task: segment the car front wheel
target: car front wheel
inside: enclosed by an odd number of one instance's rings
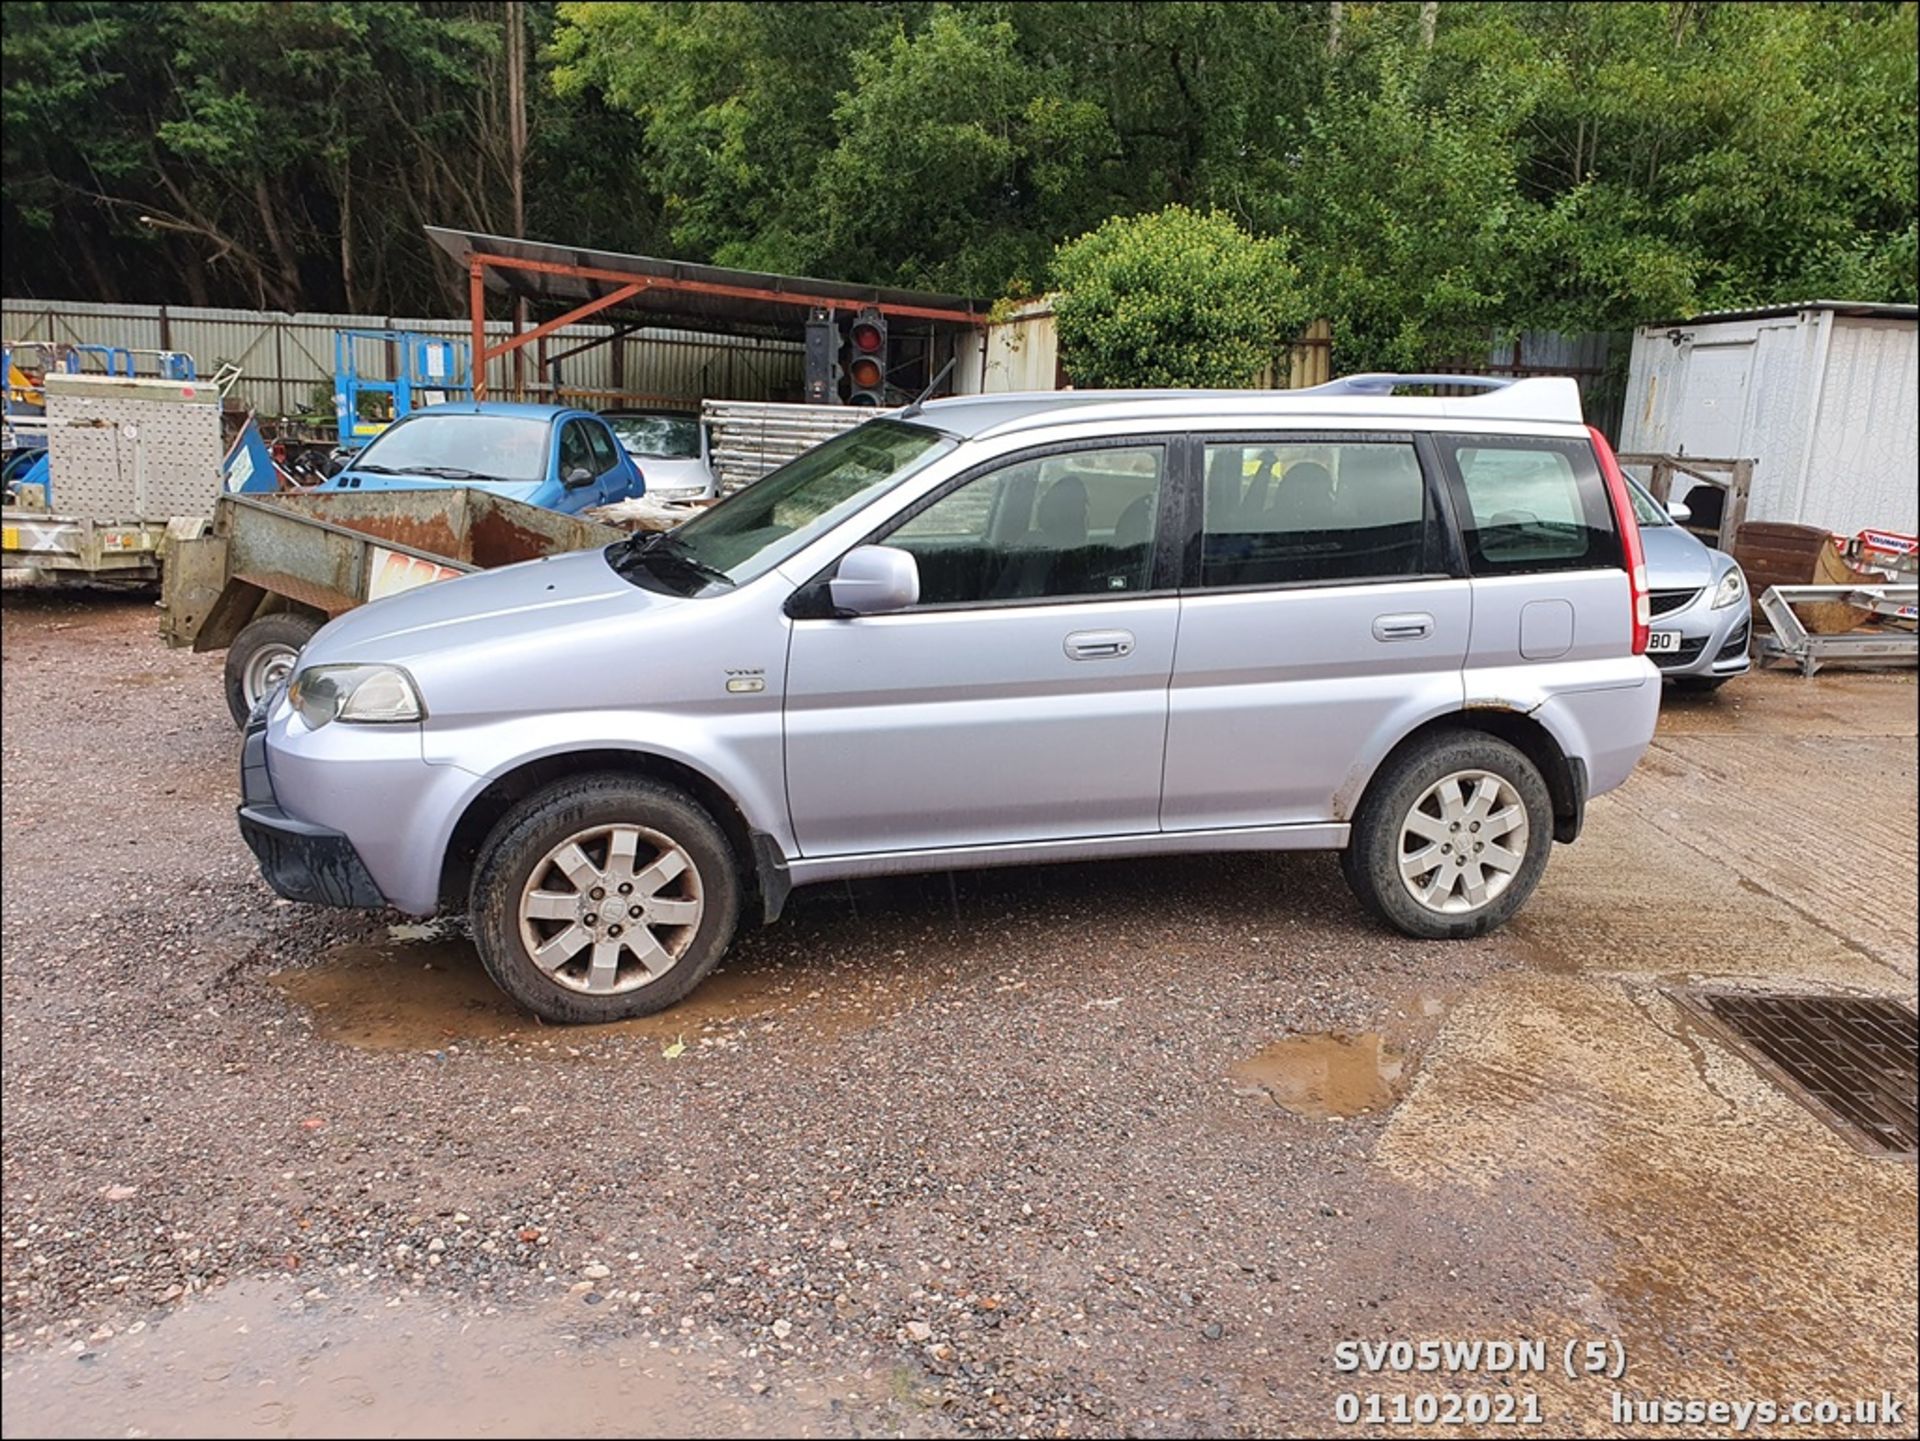
[[[740,888],[732,851],[723,832],[702,807],[672,788],[635,777],[600,775],[564,780],[526,799],[502,818],[481,852],[471,892],[472,930],[483,964],[500,988],[534,1015],[556,1023],[603,1023],[648,1014],[670,1007],[691,992],[723,956],[737,924]]]
[[[1543,874],[1552,842],[1553,820],[1550,793],[1535,764],[1516,747],[1495,737],[1469,732],[1447,732],[1396,757],[1368,790],[1341,861],[1350,886],[1368,909],[1403,933],[1419,938],[1456,939],[1482,935],[1502,924],[1523,906]]]

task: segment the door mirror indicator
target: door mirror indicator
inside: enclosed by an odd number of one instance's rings
[[[920,590],[917,562],[911,553],[891,546],[868,545],[855,548],[843,557],[829,586],[831,601],[837,612],[854,615],[882,614],[909,608],[918,602]]]

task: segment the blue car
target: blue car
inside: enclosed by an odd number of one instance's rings
[[[553,405],[495,402],[438,404],[409,414],[385,429],[326,481],[322,489],[358,491],[468,486],[567,514],[644,494],[646,485],[640,470],[604,420],[593,413]]]

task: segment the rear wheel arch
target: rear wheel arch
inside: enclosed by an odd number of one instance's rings
[[[691,765],[651,752],[620,748],[593,748],[559,753],[524,762],[496,778],[468,802],[450,834],[442,859],[439,896],[443,909],[458,911],[465,907],[477,860],[489,835],[513,807],[528,796],[564,780],[595,774],[629,775],[663,784],[682,792],[705,809],[726,836],[744,890],[757,895],[762,882],[753,829],[733,797],[714,779]]]
[[[1477,733],[1494,736],[1516,747],[1532,762],[1545,781],[1552,801],[1555,839],[1564,843],[1576,839],[1583,820],[1587,785],[1584,765],[1569,757],[1550,729],[1530,713],[1513,708],[1488,706],[1449,712],[1428,720],[1405,735],[1376,765],[1352,810],[1356,816],[1376,782],[1402,756],[1444,734]]]

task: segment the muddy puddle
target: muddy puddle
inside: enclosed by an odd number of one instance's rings
[[[757,958],[733,957],[678,1005],[656,1015],[595,1027],[551,1027],[515,1007],[487,976],[470,941],[459,937],[415,938],[405,935],[379,943],[340,945],[323,954],[313,966],[276,973],[269,979],[287,998],[310,1013],[319,1037],[361,1050],[434,1052],[453,1045],[564,1036],[582,1040],[627,1034],[693,1045],[699,1038],[787,1017],[804,1023],[811,1034],[847,1035],[873,1024],[929,990],[934,981],[907,968],[850,978]]]
[[[717,1391],[693,1362],[640,1339],[596,1339],[557,1301],[529,1314],[458,1317],[430,1312],[418,1300],[391,1307],[376,1299],[296,1302],[266,1283],[238,1283],[130,1332],[60,1352],[10,1356],[4,1366],[4,1433],[9,1436],[697,1436],[743,1433],[809,1435],[812,1406],[797,1400]]]
[[[1334,1034],[1299,1035],[1283,1039],[1231,1067],[1231,1076],[1239,1086],[1264,1091],[1282,1108],[1309,1119],[1343,1119],[1381,1112],[1393,1104],[1406,1069],[1405,1056],[1376,1031],[1352,1035]]]

